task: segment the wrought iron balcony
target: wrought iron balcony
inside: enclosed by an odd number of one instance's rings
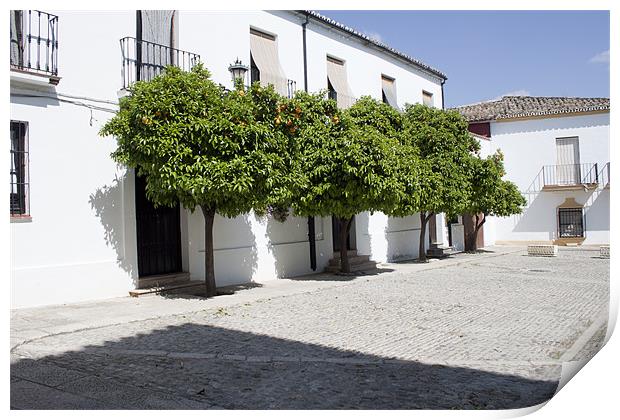
[[[127,88],[133,83],[137,81],[149,81],[164,71],[165,67],[170,65],[178,67],[183,70],[188,71],[200,61],[200,55],[147,41],[139,41],[135,38],[131,37],[124,37],[120,42],[122,57],[122,66],[123,88]]]
[[[556,190],[589,189],[596,188],[599,182],[598,171],[598,165],[595,163],[585,163],[581,164],[551,165],[543,166],[542,173],[543,185],[542,189],[547,191]]]
[[[58,16],[36,10],[10,10],[10,69],[13,70],[37,74],[50,77],[50,82],[58,83]]]

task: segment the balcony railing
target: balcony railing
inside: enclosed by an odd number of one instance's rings
[[[601,185],[605,188],[609,188],[610,184],[610,162],[607,162],[603,167],[599,173],[599,178],[598,176]]]
[[[58,16],[36,10],[10,10],[10,69],[39,74],[47,76],[58,76]]]
[[[584,163],[582,164],[548,165],[542,167],[543,189],[547,190],[554,189],[568,189],[576,187],[579,188],[583,187],[590,188],[598,185],[598,165],[595,163]]]
[[[137,81],[148,81],[162,73],[166,66],[172,65],[188,71],[200,61],[200,55],[147,41],[139,41],[135,38],[131,37],[124,37],[120,42],[122,57],[122,66],[123,88],[127,88],[133,83]]]

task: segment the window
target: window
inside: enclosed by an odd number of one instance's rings
[[[583,237],[584,230],[583,227],[583,217],[582,208],[560,208],[558,212],[559,226],[559,238],[568,238]]]
[[[393,107],[398,109],[398,105],[397,103],[396,96],[395,79],[388,76],[382,75],[382,98],[383,102]]]
[[[11,141],[10,150],[10,216],[23,216],[29,214],[29,202],[28,198],[29,192],[28,161],[29,163],[27,138],[28,132],[28,122],[11,121],[10,126],[10,137]]]
[[[433,99],[433,94],[426,91],[424,91],[422,92],[423,96],[423,104],[427,106],[432,107],[434,106]]]

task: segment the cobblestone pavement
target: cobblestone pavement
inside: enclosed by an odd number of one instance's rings
[[[413,263],[388,264],[392,271],[372,276],[363,276],[308,292],[152,319],[52,335],[25,343],[12,350],[11,381],[11,403],[13,408],[229,408],[252,409],[279,408],[363,408],[367,409],[416,408],[519,408],[538,404],[551,398],[557,387],[563,362],[591,358],[601,346],[605,335],[609,294],[609,260],[598,258],[598,251],[563,248],[557,258],[528,257],[522,248],[508,255],[484,253],[458,264],[436,266],[424,271],[409,271]]]

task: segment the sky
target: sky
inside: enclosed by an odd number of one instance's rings
[[[609,97],[609,11],[346,11],[320,10],[320,13],[376,39],[445,73],[448,78],[445,87],[446,108],[495,99],[505,95]]]

